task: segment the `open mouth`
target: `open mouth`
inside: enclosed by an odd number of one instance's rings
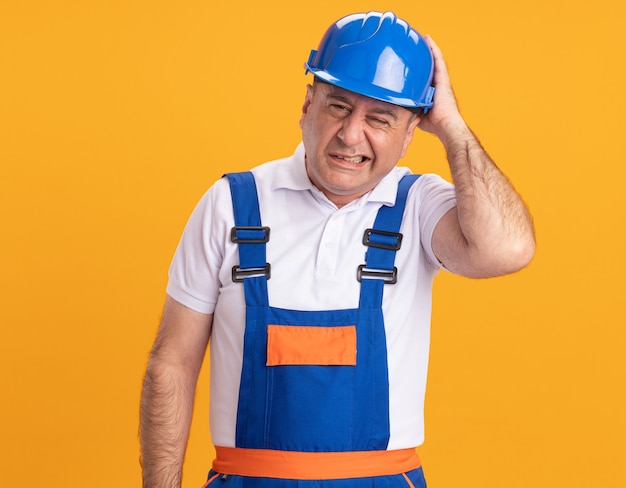
[[[349,163],[356,164],[361,164],[369,160],[369,158],[364,156],[356,156],[352,157],[336,155],[335,157]]]

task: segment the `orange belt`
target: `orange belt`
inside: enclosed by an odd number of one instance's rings
[[[257,449],[216,447],[216,458],[213,463],[213,470],[218,473],[244,476],[307,480],[354,478],[392,475],[404,473],[420,467],[421,462],[414,448],[384,451],[342,452],[303,452]]]

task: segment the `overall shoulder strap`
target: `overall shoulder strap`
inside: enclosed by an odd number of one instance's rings
[[[246,301],[247,305],[267,305],[267,280],[270,276],[270,265],[266,261],[266,244],[269,240],[270,228],[262,226],[256,184],[252,172],[242,172],[225,174],[229,181],[233,206],[235,225],[231,230],[230,239],[237,244],[240,261],[239,266],[234,266],[232,270],[232,277],[233,281],[244,283]]]
[[[379,210],[372,228],[365,231],[363,238],[363,244],[368,246],[364,264],[358,267],[357,278],[361,283],[361,306],[376,308],[382,306],[382,296],[384,284],[396,284],[398,271],[394,265],[396,253],[400,248],[402,243],[402,235],[399,231],[401,226],[407,198],[410,188],[420,176],[411,174],[403,177],[400,181],[394,206],[382,206]]]

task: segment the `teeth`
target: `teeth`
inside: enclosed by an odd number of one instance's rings
[[[356,157],[340,157],[340,159],[342,159],[348,162],[357,164],[362,163],[365,159],[364,157],[360,156]]]

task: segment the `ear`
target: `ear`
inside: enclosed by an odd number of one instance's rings
[[[413,138],[414,132],[416,128],[421,120],[421,116],[415,116],[410,120],[406,130],[406,132],[403,144],[403,148],[401,153],[401,157],[404,157]]]
[[[310,84],[308,84],[306,93],[302,109],[302,112],[300,120],[300,126],[302,129],[303,120],[304,116],[308,113],[309,106],[311,105],[314,92],[314,87]]]

